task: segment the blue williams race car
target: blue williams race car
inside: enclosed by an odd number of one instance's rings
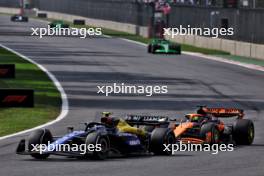
[[[127,120],[119,120],[119,123],[126,124],[125,129],[131,129],[143,132],[142,134],[130,132],[125,132],[118,129],[116,121],[110,123],[100,122],[96,122],[86,123],[84,131],[74,131],[72,127],[68,127],[69,133],[60,137],[54,137],[48,129],[39,129],[35,131],[30,135],[28,140],[22,139],[17,148],[16,153],[22,155],[30,155],[34,158],[39,159],[45,159],[52,155],[57,155],[74,157],[79,158],[104,159],[114,154],[122,155],[125,156],[133,154],[147,154],[168,155],[172,154],[164,150],[163,144],[171,144],[175,142],[175,138],[171,129],[165,128],[155,128],[152,132],[142,131],[143,129],[130,125],[133,121],[133,125],[157,125],[161,122],[142,116],[138,117],[133,115],[127,117]]]

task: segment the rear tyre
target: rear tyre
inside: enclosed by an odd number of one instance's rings
[[[233,138],[236,143],[236,144],[241,145],[251,145],[253,143],[254,137],[254,125],[252,121],[248,119],[237,119],[233,126]]]
[[[144,126],[143,129],[144,130],[151,133],[155,128],[155,126],[147,125],[148,126]]]
[[[28,17],[24,17],[24,21],[27,22],[28,22]]]
[[[169,144],[174,144],[176,141],[174,134],[172,130],[168,128],[155,128],[151,134],[150,151],[154,153],[156,155],[172,155],[172,152],[170,151],[164,151],[165,147],[164,148],[164,144],[168,145]]]
[[[29,151],[32,151],[34,146],[38,145],[43,144],[47,145],[49,141],[51,143],[53,141],[53,137],[51,133],[48,129],[39,129],[35,131],[29,136],[28,147]],[[45,154],[35,153],[30,155],[33,156],[31,157],[38,159],[45,159],[49,157],[49,154]]]
[[[218,129],[217,128],[216,124],[212,123],[207,123],[203,125],[202,125],[200,133],[201,137],[205,140],[206,143],[211,144],[218,144],[219,142],[220,137],[220,133]]]
[[[95,150],[92,153],[89,151],[87,151],[88,154],[91,153],[90,158],[97,160],[103,160],[107,158],[108,156],[110,145],[109,141],[107,136],[104,136],[96,132],[94,132],[89,134],[88,135],[86,138],[86,145],[88,150],[88,144],[93,144],[95,146]],[[97,148],[97,146],[101,146],[101,150],[96,150]],[[88,155],[86,156],[88,157],[90,156]]]
[[[157,49],[161,48],[158,46],[160,45],[153,44],[152,47],[151,53],[155,54]]]
[[[152,53],[152,45],[150,43],[148,46],[148,53]]]
[[[55,28],[56,26],[56,25],[52,23],[48,25],[51,27],[49,28]]]

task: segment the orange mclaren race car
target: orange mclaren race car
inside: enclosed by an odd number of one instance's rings
[[[133,125],[140,125],[140,122],[147,121],[148,125],[147,126],[145,122],[144,125],[145,130],[151,132],[155,127],[164,128],[170,128],[173,130],[176,140],[185,143],[197,143],[201,144],[206,143],[210,144],[225,143],[234,143],[238,145],[249,145],[253,143],[254,137],[254,125],[252,121],[248,119],[243,119],[244,115],[244,111],[240,109],[230,108],[208,108],[204,106],[200,106],[196,113],[190,114],[185,114],[185,119],[179,122],[176,120],[168,118],[170,117],[158,116],[140,116],[136,115],[137,120],[130,120],[133,118],[129,118],[127,122]],[[230,122],[224,122],[223,118],[228,118]],[[230,119],[233,117],[235,119]]]
[[[179,123],[171,123],[170,126],[173,130],[176,138],[178,141],[196,143],[207,143],[211,144],[218,143],[234,143],[238,145],[249,145],[253,143],[254,137],[254,125],[252,121],[248,119],[243,119],[244,115],[244,111],[240,109],[230,108],[208,108],[202,105],[197,111],[197,112],[193,114],[189,114],[185,115],[185,120]],[[237,117],[231,122],[225,122],[220,118],[230,118],[232,117]]]

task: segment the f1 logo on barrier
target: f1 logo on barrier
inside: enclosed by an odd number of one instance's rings
[[[26,100],[27,96],[21,95],[8,95],[8,97],[7,95],[3,101],[3,103],[10,103],[14,102],[17,103],[21,103]]]
[[[13,64],[0,64],[0,78],[15,78],[15,65]]]
[[[17,89],[0,89],[0,108],[3,107],[34,107],[34,92],[33,90]]]

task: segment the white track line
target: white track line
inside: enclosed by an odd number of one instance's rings
[[[128,39],[122,38],[119,39],[132,43],[143,46],[147,46],[147,44],[140,42]]]
[[[59,91],[61,95],[62,103],[60,115],[54,120],[46,123],[42,125],[16,133],[0,137],[0,140],[6,139],[12,137],[26,133],[41,128],[51,125],[65,118],[68,113],[69,109],[68,100],[67,96],[64,90],[59,82],[53,74],[48,71],[45,67],[41,65],[27,57],[5,46],[1,44],[0,45],[0,46],[24,59],[36,65],[44,72],[48,75],[48,76],[53,82]]]
[[[255,70],[262,71],[262,72],[264,71],[264,67],[262,66],[246,63],[241,62],[228,59],[220,57],[207,55],[199,53],[187,52],[183,52],[184,54],[191,55],[198,57],[201,57],[207,59],[216,61],[230,64],[236,65],[250,69]]]
[[[210,60],[212,60],[225,63],[231,64],[243,67],[254,70],[262,71],[262,72],[264,71],[264,67],[262,66],[246,63],[241,62],[228,59],[227,59],[220,57],[213,56],[207,55],[201,53],[187,52],[182,52],[183,54],[190,55],[198,57],[200,57]],[[135,41],[128,39],[122,38],[118,38],[127,42],[128,42],[143,46],[147,46],[147,44],[136,41]]]

